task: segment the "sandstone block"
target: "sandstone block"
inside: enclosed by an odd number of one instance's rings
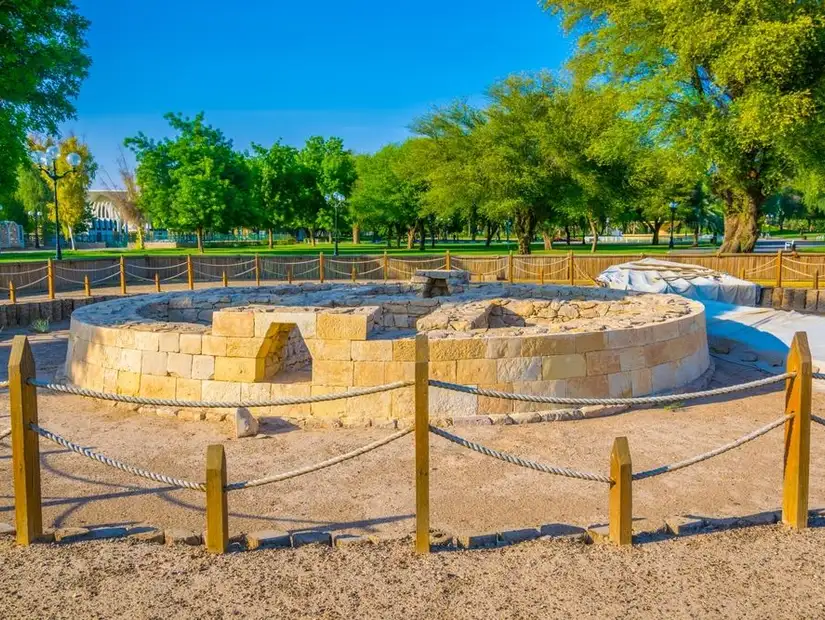
[[[520,424],[537,423],[542,421],[542,417],[539,413],[526,411],[522,411],[520,412],[513,412],[510,416],[512,422],[516,424]]]
[[[481,548],[496,547],[499,541],[497,533],[489,533],[487,534],[477,534],[473,535],[463,534],[456,536],[456,543],[459,548],[466,549],[476,549]]]
[[[808,312],[815,312],[816,310],[820,294],[820,292],[814,289],[806,290],[804,310]]]
[[[492,418],[488,416],[473,414],[475,415],[453,415],[452,419],[454,426],[489,426],[493,424]]]
[[[621,368],[620,354],[615,350],[606,349],[602,351],[591,351],[586,354],[587,368],[587,376],[598,375],[602,375],[620,372]]]
[[[201,400],[202,390],[202,384],[201,380],[182,378],[176,378],[176,387],[175,398],[182,400]]]
[[[212,329],[213,335],[217,336],[249,338],[254,337],[255,325],[255,313],[248,311],[220,311],[213,314]]]
[[[353,386],[375,386],[385,384],[385,370],[386,362],[370,361],[357,361],[353,363]]]
[[[441,361],[437,362],[429,362],[429,375],[431,379],[452,382],[456,382],[457,370],[457,361]]]
[[[351,398],[346,399],[346,415],[355,420],[363,422],[370,419],[377,420],[384,420],[392,418],[392,391],[378,393]],[[350,388],[351,391],[358,388]]]
[[[665,521],[667,528],[671,533],[677,536],[687,535],[699,532],[705,525],[704,519],[687,516],[675,516],[666,518]]]
[[[140,384],[140,396],[149,397],[174,399],[176,394],[176,379],[173,377],[149,375],[145,374],[141,377]]]
[[[567,355],[572,354],[576,352],[576,344],[579,334],[551,334],[553,335],[531,336],[522,338],[522,350],[521,355],[526,357],[535,356],[544,356]]]
[[[207,381],[202,381],[202,400],[206,401],[227,402],[240,400],[240,390],[241,384],[237,382],[223,381]]]
[[[772,289],[771,306],[775,309],[779,309],[782,307],[783,293],[783,288],[779,287],[775,287]]]
[[[676,384],[677,380],[678,362],[669,362],[651,367],[652,391],[656,393],[671,389]]]
[[[338,399],[334,400],[314,403],[310,405],[311,415],[325,418],[334,418],[340,416],[346,415],[347,409],[347,399]],[[343,393],[347,391],[347,387],[339,386],[313,385],[311,389],[311,395],[314,396],[318,395]]]
[[[290,398],[298,398],[311,396],[312,391],[310,383],[278,383],[271,385],[271,399]],[[287,417],[302,417],[311,415],[311,409],[309,404],[301,404],[297,405],[288,405],[274,406],[270,409],[272,415]]]
[[[614,398],[620,398],[631,397],[633,393],[632,386],[632,377],[631,372],[621,372],[617,373],[608,374],[609,392],[609,397]]]
[[[643,346],[637,346],[618,349],[620,369],[621,371],[626,372],[640,369],[646,366],[645,350]]]
[[[607,347],[610,349],[624,349],[630,347],[642,346],[653,342],[653,329],[638,328],[636,329],[613,329],[607,332]]]
[[[481,414],[487,414],[492,416],[499,415],[510,415],[513,411],[514,400],[495,398],[490,397],[478,396],[478,412]]]
[[[414,339],[399,339],[393,341],[393,361],[400,362],[415,362],[415,343]]]
[[[370,326],[368,322],[369,317],[365,314],[322,313],[317,316],[316,337],[320,339],[347,340],[366,340]]]
[[[259,312],[255,313],[254,325],[255,323],[254,334],[257,337],[263,337],[271,335],[274,324],[276,330],[280,329],[280,326],[293,325],[298,329],[302,337],[307,338],[312,338],[316,337],[316,328],[317,312],[311,309],[303,311],[291,311]]]
[[[457,360],[456,365],[456,381],[459,383],[477,385],[483,383],[496,383],[498,380],[497,367],[501,360],[489,359],[472,359],[468,360]]]
[[[226,357],[253,358],[265,358],[270,352],[270,347],[272,340],[268,338],[248,338],[226,337]]]
[[[180,335],[174,332],[163,332],[159,334],[159,350],[169,352],[178,352],[180,347],[179,339]]]
[[[235,438],[240,438],[253,437],[258,434],[259,426],[258,420],[252,414],[249,409],[241,407],[234,410],[233,417],[233,429]]]
[[[377,340],[351,341],[351,359],[355,361],[371,361],[375,362],[384,361],[393,361],[393,340]]]
[[[210,335],[202,335],[202,355],[221,356],[226,356],[226,339],[225,337]]]
[[[807,292],[803,289],[792,289],[793,291],[792,301],[791,308],[796,311],[804,311],[806,303],[807,296]]]
[[[192,374],[192,364],[193,356],[188,354],[178,353],[168,353],[167,366],[168,374],[172,376],[184,378],[191,378]]]
[[[542,357],[502,359],[496,360],[497,368],[497,381],[502,383],[513,382],[533,381],[538,380],[542,373]]]
[[[202,542],[202,535],[198,533],[183,529],[177,528],[173,528],[165,530],[165,544],[169,546],[183,544],[193,546],[199,546]]]
[[[386,382],[408,381],[414,381],[415,377],[415,366],[414,362],[394,362],[385,362],[385,378]]]
[[[308,532],[297,532],[292,534],[292,546],[296,548],[307,545],[323,545],[330,546],[332,541],[330,532],[306,531]]]
[[[609,537],[609,525],[600,525],[596,524],[588,526],[587,531],[586,529],[587,534],[594,544],[606,544],[610,542]]]
[[[674,349],[674,343],[666,341],[667,342],[659,342],[644,346],[645,366],[650,367],[670,362],[677,358]]]
[[[192,378],[202,380],[209,380],[214,379],[215,365],[215,357],[208,355],[194,355],[192,358],[192,369],[191,374]]]
[[[117,377],[119,371],[113,368],[105,368],[103,374],[103,391],[110,393],[116,392],[117,388]]]
[[[140,390],[140,382],[141,376],[139,372],[123,371],[118,371],[117,386],[116,392],[120,394],[132,396],[138,395]]]
[[[142,357],[143,351],[134,349],[121,349],[119,370],[137,373],[141,373],[142,363]]]
[[[820,293],[819,298],[816,309],[817,313],[820,313],[825,314],[825,293],[821,292]]]
[[[549,380],[545,381],[514,382],[512,391],[519,393],[546,396],[565,397],[567,392],[567,380]],[[532,412],[541,411],[553,408],[555,405],[543,403],[537,403],[517,401],[513,401],[513,410],[515,413],[524,412]]]
[[[679,337],[679,320],[669,320],[652,326],[654,342],[661,342],[673,339]]]
[[[522,356],[522,346],[524,338],[516,337],[492,337],[487,339],[485,357],[491,359],[518,357]]]
[[[352,359],[351,350],[351,340],[328,340],[316,339],[313,344],[312,355],[314,359],[332,361],[349,361]]]
[[[270,530],[264,530],[250,533],[246,535],[247,550],[253,550],[267,548],[287,548],[291,546],[291,541],[290,534],[286,532]]]
[[[414,416],[415,411],[414,396],[414,389],[411,387],[391,391],[391,415],[395,418],[408,418]]]
[[[487,347],[485,340],[480,338],[445,338],[443,339],[430,339],[429,343],[430,359],[433,361],[440,361],[485,358]]]
[[[165,542],[165,536],[164,531],[150,526],[140,526],[134,526],[127,529],[127,537],[131,538],[138,541],[147,543],[162,544]]]
[[[265,360],[261,358],[247,358],[215,357],[215,366],[214,377],[216,381],[229,381],[250,382],[259,381],[264,378],[265,366]]]
[[[168,367],[168,353],[164,352],[150,351],[145,351],[142,356],[141,373],[145,375],[166,376]]]
[[[347,361],[339,361],[317,360],[313,362],[312,375],[313,373],[313,382],[320,385],[337,386],[353,386],[353,362]]]
[[[159,351],[159,334],[154,332],[146,331],[135,331],[134,340],[135,347],[140,350],[147,351]]]
[[[632,396],[635,397],[648,395],[653,392],[652,381],[652,371],[648,368],[641,368],[643,369],[635,370],[630,372],[631,378],[631,382]]]
[[[190,334],[184,333],[180,335],[180,339],[179,348],[181,353],[193,355],[200,355],[202,351],[202,334]]]
[[[590,398],[606,398],[609,394],[609,383],[606,375],[598,375],[596,376],[580,377],[572,378],[567,381],[567,396],[571,397]]]
[[[271,389],[272,385],[268,383],[241,383],[241,401],[245,402],[262,401],[268,401],[271,397]],[[271,407],[248,407],[249,412],[255,416],[265,416],[270,414]]]
[[[474,415],[478,414],[478,398],[476,395],[431,387],[429,390],[429,401],[430,415],[442,415],[446,414],[454,417]]]
[[[567,354],[563,355],[555,355],[542,358],[542,379],[549,380],[566,379],[571,377],[586,376],[587,372],[587,364],[585,355],[581,354]]]
[[[788,288],[787,287],[782,289],[781,308],[782,310],[789,311],[793,309],[794,289]]]
[[[593,351],[599,351],[607,347],[607,332],[589,332],[575,334],[575,345],[577,353],[585,353]]]

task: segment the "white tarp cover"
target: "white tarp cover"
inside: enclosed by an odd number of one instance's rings
[[[654,293],[672,293],[698,300],[717,301],[740,306],[757,306],[760,289],[759,285],[701,266],[649,258],[612,266],[601,273],[596,279],[609,288]]]

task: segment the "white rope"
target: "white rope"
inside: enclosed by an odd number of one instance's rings
[[[505,462],[545,473],[590,481],[600,482],[611,484],[613,480],[608,476],[574,470],[569,468],[553,466],[535,462],[507,453],[495,450],[452,434],[431,424],[428,430],[437,435],[461,446],[485,455]]]
[[[783,270],[786,270],[796,274],[801,275],[807,278],[813,278],[813,274],[811,273],[803,272],[793,268],[786,265],[783,265]]]
[[[685,460],[632,474],[632,480],[639,480],[654,477],[682,469],[715,457],[751,441],[765,434],[783,424],[788,420],[795,416],[791,414],[782,417],[744,436],[729,443],[712,450]]]
[[[579,405],[630,405],[663,404],[707,397],[743,391],[768,385],[782,381],[795,375],[795,373],[784,373],[746,383],[697,392],[630,398],[573,398],[514,393],[485,389],[435,380],[429,380],[429,386],[488,397],[537,403]]]
[[[0,389],[8,389],[9,387],[9,381],[7,380],[5,381],[0,381]]]
[[[128,270],[126,272],[127,277],[128,276],[133,277],[143,281],[150,282],[154,283],[154,278],[149,278],[132,273]]]
[[[98,280],[90,281],[90,285],[95,285],[100,283],[111,279],[120,275],[120,271],[118,271],[110,275],[99,279]],[[75,284],[84,286],[85,282],[71,279],[55,274],[58,279]]]
[[[231,491],[255,487],[278,482],[297,477],[324,469],[345,461],[352,459],[388,444],[412,432],[414,428],[410,427],[349,452],[316,464],[291,471],[246,481],[230,483],[225,486],[226,491]]]
[[[9,279],[17,276],[31,274],[48,268],[45,265],[44,266],[31,269],[30,270],[20,271],[14,273],[10,273],[6,274],[7,273],[0,274],[0,279],[9,278]]]
[[[188,274],[186,270],[183,271],[178,273],[174,275],[164,278],[161,279],[161,282],[165,282],[173,280],[184,276]]]
[[[107,266],[95,268],[74,268],[65,266],[60,263],[53,263],[57,269],[66,271],[84,273],[103,271],[111,269],[119,269],[119,263],[115,263]]]
[[[273,259],[262,259],[263,262],[272,263],[276,265],[290,266],[294,266],[313,263],[319,263],[321,259],[317,258],[311,258],[311,259],[300,261],[284,262],[276,261]]]
[[[348,392],[343,392],[305,397],[286,398],[256,401],[196,401],[143,397],[101,392],[71,385],[52,383],[35,379],[29,379],[28,384],[48,390],[104,400],[154,406],[204,408],[250,408],[315,403],[346,399],[393,390],[413,385],[413,382],[406,382],[400,381],[379,386],[358,389]]]
[[[228,268],[233,267],[244,266],[254,262],[254,258],[249,260],[244,261],[240,261],[233,263],[211,263],[197,262],[193,261],[193,266],[196,265],[207,268],[211,267]]]
[[[30,424],[30,428],[41,436],[54,442],[74,452],[101,463],[128,473],[154,481],[170,485],[175,487],[201,491],[206,491],[206,483],[198,483],[171,477],[129,465],[73,443],[62,437],[35,424]]]
[[[193,273],[209,280],[220,281],[222,280],[222,275],[215,276],[215,275],[205,273],[193,268]]]
[[[127,264],[127,267],[132,268],[145,269],[143,270],[150,271],[167,270],[176,268],[187,265],[187,261],[184,261],[179,263],[171,265],[157,266],[150,267],[145,265],[131,264]]]
[[[23,285],[17,286],[14,288],[17,290],[22,290],[40,283],[48,278],[48,275],[46,275],[32,282]]]

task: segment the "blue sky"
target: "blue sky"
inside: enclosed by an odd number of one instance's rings
[[[201,111],[243,150],[253,141],[267,145],[279,138],[298,147],[310,135],[340,135],[355,152],[372,151],[388,142],[404,139],[410,120],[432,107],[462,96],[479,100],[488,84],[512,72],[559,68],[574,46],[572,40],[563,37],[557,20],[542,12],[535,0],[336,0],[250,0],[220,1],[142,0],[135,2],[103,0],[75,0],[79,9],[92,23],[88,36],[93,65],[77,102],[78,117],[63,127],[85,138],[102,166],[115,177],[114,159],[124,138],[141,131],[158,138],[167,132],[162,116],[168,110],[192,115]]]

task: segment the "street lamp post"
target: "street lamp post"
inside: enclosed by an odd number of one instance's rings
[[[33,151],[31,155],[33,162],[53,181],[54,193],[56,236],[56,260],[62,260],[62,252],[60,240],[60,228],[58,194],[58,181],[69,174],[75,171],[81,162],[81,157],[76,153],[71,153],[66,156],[66,161],[69,165],[70,169],[62,173],[57,173],[57,160],[59,156],[59,148],[56,146],[52,146],[43,151]]]
[[[672,250],[674,249],[674,227],[675,213],[677,209],[677,202],[671,202],[669,206],[671,215],[670,222],[670,230],[669,249]]]
[[[328,203],[332,203],[334,207],[334,247],[333,256],[339,256],[339,240],[338,217],[339,208],[346,198],[340,192],[336,192],[325,197]]]

